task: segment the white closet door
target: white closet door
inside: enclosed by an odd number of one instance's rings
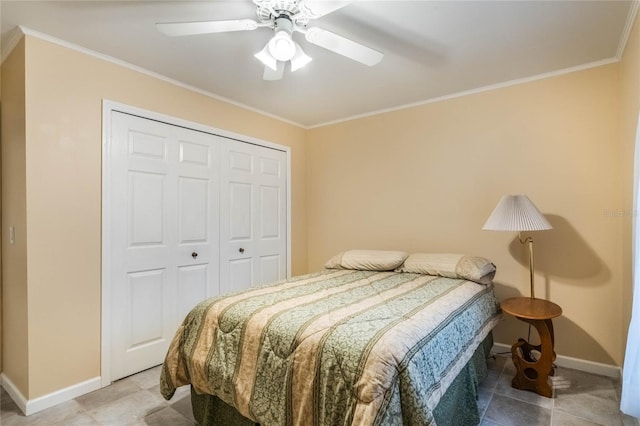
[[[229,140],[224,146],[222,155],[221,184],[221,227],[220,231],[221,245],[221,264],[220,289],[222,293],[244,289],[253,286],[281,279],[286,277],[286,246],[287,242],[286,209],[286,153],[278,150]]]
[[[219,293],[219,167],[220,144],[215,136],[113,111],[112,116],[112,135],[109,154],[110,166],[111,266],[111,379],[115,380],[161,363],[174,333],[188,311],[197,303]]]

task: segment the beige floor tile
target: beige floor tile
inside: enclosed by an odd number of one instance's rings
[[[617,399],[616,392],[617,380],[609,377],[592,374],[576,370],[565,368],[557,368],[554,379],[556,395],[588,393],[594,395],[609,398]]]
[[[548,409],[552,409],[554,405],[554,399],[545,397],[537,394],[531,391],[516,389],[512,387],[512,380],[515,374],[515,369],[511,363],[511,366],[506,366],[495,388],[495,393],[512,398]]]
[[[564,413],[555,409],[552,416],[552,426],[601,426],[600,424],[579,417]]]
[[[486,411],[487,408],[493,395],[493,392],[484,390],[485,389],[480,388],[478,392],[478,408],[480,416],[482,417]]]
[[[74,416],[67,419],[60,423],[60,426],[103,426],[90,416],[86,413],[82,412]]]
[[[101,424],[110,425],[132,425],[149,415],[166,407],[167,403],[159,396],[147,390],[140,390],[140,391],[120,399],[109,404],[96,409],[90,410],[89,414]]]
[[[4,411],[0,415],[0,425],[5,426],[18,426],[27,425],[28,418],[23,415],[14,411],[10,412]]]
[[[142,389],[149,389],[159,385],[160,379],[161,366],[157,366],[134,375],[127,378],[123,379],[123,381],[130,381],[135,383]]]
[[[486,418],[482,420],[481,419],[480,426],[504,426],[500,424]]]
[[[67,423],[82,412],[82,408],[76,401],[72,400],[57,405],[53,407],[28,416],[24,416],[17,407],[8,418],[2,417],[2,426],[23,425],[62,425]]]
[[[554,406],[557,411],[580,417],[603,425],[613,425],[618,426],[622,425],[622,416],[619,410],[619,404],[615,396],[615,391],[611,388],[610,394],[603,397],[604,391],[601,390],[593,394],[584,392],[573,394],[566,393],[558,396]]]
[[[136,425],[165,426],[191,426],[196,424],[195,422],[186,418],[171,407],[166,407],[149,415],[143,419]]]
[[[18,415],[22,416],[22,412],[4,389],[3,388],[0,394],[0,398],[3,398],[0,402],[0,425],[4,425],[3,420],[11,416]]]
[[[4,411],[5,408],[8,408],[15,405],[14,401],[11,398],[4,388],[0,388],[0,409]]]
[[[192,410],[192,406],[190,396],[186,396],[182,398],[177,400],[171,404],[171,407],[177,411],[191,421],[195,423],[195,421]]]
[[[501,373],[504,367],[506,362],[511,362],[510,356],[500,355],[496,355],[491,357],[487,360],[487,370],[496,372],[499,374]]]
[[[178,388],[177,388],[173,397],[170,401],[174,402],[184,398],[185,397],[190,397],[191,393],[191,391],[190,386],[182,386]]]
[[[132,395],[141,390],[140,386],[134,381],[117,381],[112,384],[104,388],[92,392],[76,398],[76,400],[85,410],[98,408],[109,404],[124,397]]]
[[[550,425],[551,417],[551,410],[535,405],[497,394],[494,394],[485,414],[485,419],[504,426],[520,426],[524,425],[531,426],[546,426]]]

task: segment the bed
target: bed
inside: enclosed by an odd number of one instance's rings
[[[486,373],[486,361],[491,345],[491,331],[501,315],[491,284],[496,267],[484,258],[459,255],[350,250],[328,260],[325,270],[203,301],[188,314],[171,343],[161,373],[161,394],[169,400],[178,386],[191,385],[194,418],[201,424],[240,425],[380,425],[477,424],[479,420],[476,401],[478,383]]]

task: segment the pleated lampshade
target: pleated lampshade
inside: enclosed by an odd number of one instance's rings
[[[553,229],[551,225],[526,195],[506,195],[502,197],[482,228],[483,230],[506,231],[535,231]]]

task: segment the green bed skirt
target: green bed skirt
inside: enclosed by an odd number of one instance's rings
[[[490,332],[474,353],[472,357],[454,380],[439,402],[434,411],[434,417],[438,426],[468,426],[477,425],[480,420],[477,402],[479,384],[487,375],[487,361],[494,341]],[[192,408],[195,420],[201,425],[240,426],[256,426],[259,425],[242,416],[233,408],[214,396],[205,394],[197,394],[191,389]]]

